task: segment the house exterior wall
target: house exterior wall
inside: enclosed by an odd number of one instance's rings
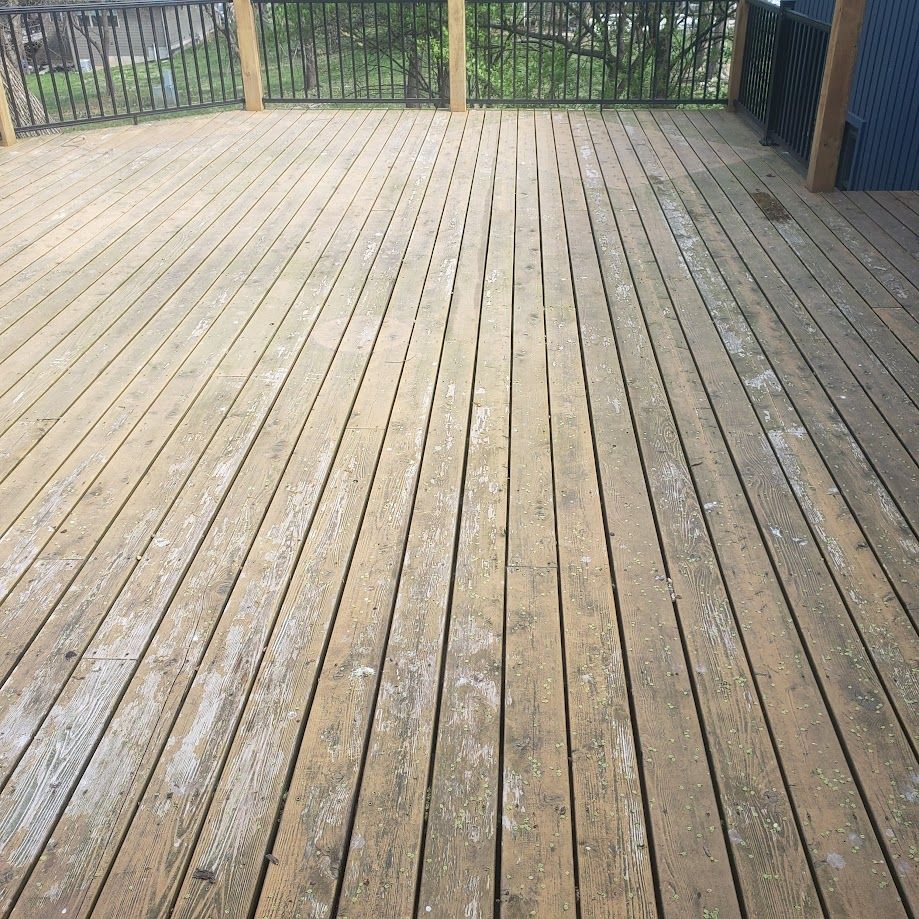
[[[846,186],[852,189],[919,189],[919,2],[915,0],[868,0],[854,81],[849,102],[847,143],[853,143],[851,169]],[[794,8],[799,12],[828,22],[832,20],[834,0],[798,0]]]
[[[164,14],[168,17],[164,25],[162,9],[136,10],[119,9],[117,25],[114,29],[107,23],[110,36],[110,56],[114,59],[116,55],[116,48],[123,60],[128,60],[133,53],[134,58],[140,60],[146,55],[153,60],[156,47],[164,57],[169,48],[174,50],[188,43],[193,39],[199,39],[203,33],[200,18],[195,16],[190,17],[182,10],[178,15],[171,9]],[[76,57],[82,59],[90,58],[87,39],[80,31],[75,30]],[[95,38],[98,34],[97,27],[94,23],[89,27],[90,35]],[[93,46],[92,59],[99,65],[99,51]],[[214,26],[205,18],[205,24],[210,32]]]

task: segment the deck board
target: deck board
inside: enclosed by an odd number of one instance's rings
[[[0,913],[21,916],[642,916],[902,916],[918,913],[919,545],[919,193],[806,193],[797,167],[723,112],[290,111],[228,112],[28,140],[0,158]]]

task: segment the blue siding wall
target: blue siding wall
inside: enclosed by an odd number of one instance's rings
[[[868,0],[855,77],[849,103],[849,122],[860,129],[849,187],[855,189],[919,189],[919,0]],[[794,7],[799,13],[829,22],[832,18],[834,0],[798,0]]]
[[[795,5],[796,11],[812,18],[826,22],[830,22],[832,18],[834,6],[834,0],[799,0]]]

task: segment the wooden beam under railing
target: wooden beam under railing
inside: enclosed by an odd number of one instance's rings
[[[262,111],[264,107],[260,58],[259,54],[254,13],[251,0],[233,0],[236,21],[238,48],[242,75],[245,110],[250,111]]]
[[[807,176],[807,188],[812,191],[831,191],[835,186],[851,87],[856,63],[866,4],[866,0],[836,0],[824,70]]]
[[[747,0],[738,0],[736,11],[731,63],[728,86],[728,96],[727,107],[728,111],[736,111],[736,102],[739,97],[747,33],[748,15],[749,8]]]

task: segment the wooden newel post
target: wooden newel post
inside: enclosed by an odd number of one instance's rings
[[[747,33],[748,17],[748,5],[747,0],[738,0],[736,12],[731,63],[728,86],[728,94],[727,109],[731,111],[736,111],[736,102],[739,97]]]
[[[261,71],[253,7],[251,0],[233,0],[236,21],[237,37],[244,93],[244,103],[246,111],[260,111],[264,108]]]
[[[467,111],[466,92],[466,57],[465,4],[464,0],[447,0],[448,8],[449,75],[450,89],[450,107],[452,112],[463,112]]]
[[[2,79],[0,79],[0,146],[12,146],[16,139],[15,131],[8,102],[6,91]]]
[[[866,0],[836,0],[825,64],[807,176],[807,187],[812,191],[830,191],[835,187],[850,92],[864,16]]]

